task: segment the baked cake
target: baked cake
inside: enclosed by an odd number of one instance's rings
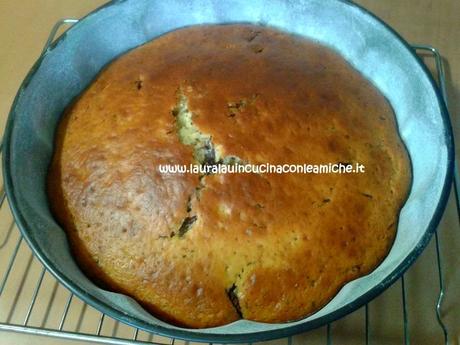
[[[155,316],[176,325],[193,328],[220,326],[241,319],[272,323],[300,319],[320,309],[349,281],[369,273],[386,257],[395,237],[399,212],[408,194],[411,176],[409,158],[398,133],[392,108],[383,95],[336,53],[316,43],[269,28],[250,25],[193,26],[168,33],[118,58],[109,64],[65,112],[56,134],[55,150],[48,176],[48,191],[51,208],[57,220],[66,231],[76,260],[87,276],[104,288],[131,296]],[[358,164],[365,165],[365,173],[343,174],[187,174],[160,173],[158,165],[273,164]]]

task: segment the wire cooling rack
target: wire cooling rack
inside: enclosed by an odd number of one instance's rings
[[[146,333],[135,328],[121,324],[87,305],[58,283],[33,255],[23,240],[22,235],[17,231],[8,206],[5,202],[6,196],[3,186],[0,190],[0,263],[5,262],[7,267],[0,267],[0,331],[15,332],[88,342],[119,345],[149,344],[164,345],[173,345],[187,342]],[[431,277],[438,280],[437,302],[432,311],[435,315],[443,336],[443,342],[448,345],[449,339],[448,330],[442,318],[442,304],[446,291],[444,285],[442,254],[438,232],[434,237],[436,256],[435,262],[437,277]],[[413,49],[418,53],[434,61],[436,72],[434,76],[437,80],[442,94],[447,104],[446,80],[441,56],[435,48],[427,45],[414,45]],[[407,304],[407,290],[404,276],[400,278],[402,319],[402,342],[406,345],[410,344],[409,319]],[[369,305],[362,307],[364,344],[368,345],[373,342],[370,324]],[[76,23],[78,19],[63,19],[55,24],[44,47],[43,53],[53,41],[57,33],[62,27]],[[457,215],[460,215],[459,202],[459,183],[458,170],[456,165],[453,190],[455,195]],[[322,343],[333,344],[333,324],[328,324],[322,337]],[[292,336],[278,341],[279,344],[291,345],[293,341]],[[3,149],[0,144],[0,154]]]

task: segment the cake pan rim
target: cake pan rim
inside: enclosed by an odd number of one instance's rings
[[[357,8],[365,14],[384,25],[387,30],[406,47],[421,67],[436,93],[439,102],[441,114],[445,129],[445,136],[448,154],[447,159],[447,171],[439,202],[428,227],[418,245],[408,256],[405,261],[393,269],[392,273],[380,284],[347,305],[317,319],[296,325],[288,326],[278,330],[271,330],[254,333],[228,334],[212,334],[206,333],[206,329],[196,332],[191,332],[186,329],[172,329],[159,325],[155,325],[130,317],[111,306],[91,296],[67,279],[57,267],[43,255],[42,251],[33,238],[29,236],[27,228],[34,225],[28,224],[22,213],[15,195],[10,168],[11,135],[14,123],[16,104],[22,92],[26,87],[46,55],[66,37],[67,33],[56,40],[45,53],[37,61],[31,69],[22,83],[14,101],[7,122],[3,143],[3,168],[5,188],[10,206],[21,233],[35,254],[44,265],[59,281],[80,298],[89,304],[107,315],[138,328],[163,335],[187,340],[221,342],[242,342],[268,340],[287,336],[318,327],[335,320],[357,309],[378,295],[394,282],[406,271],[427,245],[440,221],[449,197],[453,174],[454,152],[452,129],[448,113],[440,92],[427,68],[407,42],[403,39],[389,26],[371,13],[356,4],[341,0],[335,0]],[[69,33],[104,8],[124,2],[127,0],[117,0],[108,3],[91,12],[78,23],[69,29]]]

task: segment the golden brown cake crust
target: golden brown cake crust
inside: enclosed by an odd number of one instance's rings
[[[246,25],[192,27],[167,34],[122,56],[109,65],[66,112],[57,132],[56,149],[49,172],[48,189],[51,207],[56,217],[66,230],[76,259],[87,275],[110,289],[131,295],[158,317],[185,327],[209,327],[221,325],[243,318],[265,322],[283,322],[301,318],[317,310],[329,301],[345,283],[369,272],[379,264],[387,254],[395,236],[398,213],[407,195],[411,177],[408,156],[398,135],[391,107],[382,95],[335,53],[317,44],[267,28]],[[224,155],[233,155],[253,164],[322,164],[332,162],[360,162],[366,166],[365,174],[228,174],[224,175],[160,174],[158,164],[188,164],[194,162],[193,148],[179,141],[174,113],[180,92],[187,99],[194,123],[201,133],[208,134]],[[179,229],[187,217],[197,217],[189,230],[181,236]]]

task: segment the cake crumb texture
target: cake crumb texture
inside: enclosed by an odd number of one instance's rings
[[[408,194],[411,176],[409,157],[399,136],[391,105],[377,90],[337,54],[321,45],[268,28],[249,25],[197,26],[171,32],[129,52],[109,64],[65,112],[57,131],[55,149],[48,177],[48,192],[51,210],[68,235],[74,257],[83,271],[101,287],[130,295],[155,316],[179,326],[194,328],[220,326],[242,318],[269,323],[297,320],[318,310],[334,297],[345,283],[371,272],[386,256],[395,238],[399,212]],[[223,175],[161,174],[158,169],[159,164],[238,164],[242,162],[257,164],[321,164],[344,162],[365,164],[363,174],[228,174]]]

